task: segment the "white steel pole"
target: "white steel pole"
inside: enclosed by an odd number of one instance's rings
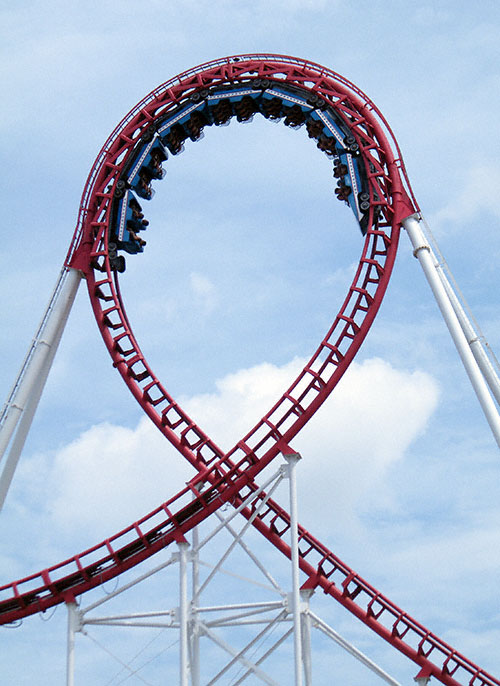
[[[57,331],[61,319],[67,319],[68,314],[81,278],[81,273],[74,269],[65,269],[61,273],[34,339],[14,385],[2,414],[0,433],[0,460],[4,453],[19,417],[23,411],[25,403],[30,394],[30,387],[38,377],[40,368],[43,367],[43,359],[52,340],[57,340]],[[37,350],[40,344],[44,344],[45,350]]]
[[[188,611],[187,588],[187,556],[189,545],[187,541],[182,541],[178,543],[179,553],[179,624],[180,634],[179,638],[180,642],[180,686],[188,686],[189,663],[188,662]]]
[[[314,627],[317,628],[341,647],[347,652],[372,671],[379,677],[392,686],[401,686],[399,682],[394,679],[369,658],[339,634],[320,618],[312,612],[309,612]]]
[[[443,270],[435,257],[435,265],[463,331],[469,345],[481,371],[497,403],[500,405],[500,380],[485,350],[480,336],[474,328]]]
[[[16,469],[17,465],[33,420],[55,353],[57,347],[53,347],[45,359],[45,363],[40,372],[37,382],[32,387],[31,393],[23,410],[19,411],[17,406],[11,409],[16,410],[18,424],[0,475],[0,510],[2,509]]]
[[[309,602],[314,591],[310,589],[304,589],[300,591],[302,604],[301,621],[302,652],[304,668],[305,686],[312,686],[313,682],[312,677],[311,638],[311,619],[309,613]]]
[[[424,218],[419,217],[420,221],[420,227],[426,238],[430,234],[434,249],[430,250],[437,271],[441,279],[469,344],[484,377],[496,401],[500,406],[500,389],[499,366],[492,351],[487,352],[488,344],[474,317],[466,312],[467,306],[442,253]],[[492,361],[495,360],[496,368]]]
[[[191,612],[192,616],[191,621],[191,658],[190,662],[191,670],[191,686],[200,686],[200,631],[198,614],[199,602],[199,548],[199,538],[198,527],[194,527],[192,534],[192,605]]]
[[[300,597],[299,574],[298,536],[297,494],[295,469],[301,454],[295,453],[284,455],[287,462],[288,468],[289,488],[290,510],[290,538],[292,573],[292,608],[294,631],[295,686],[302,686],[302,652],[301,629]]]
[[[66,686],[74,686],[75,646],[75,634],[79,627],[79,622],[77,606],[76,602],[68,602],[66,605],[68,614],[67,631],[67,658],[66,681]]]
[[[82,274],[77,269],[69,269],[64,283],[51,310],[48,315],[42,332],[36,343],[35,348],[13,397],[4,422],[0,430],[0,460],[8,447],[12,437],[16,433],[0,477],[0,509],[2,508],[35,413],[59,343],[78,289]]]
[[[402,221],[414,248],[414,253],[421,265],[462,361],[497,443],[500,448],[500,419],[497,409],[462,329],[442,281],[436,270],[430,247],[419,225],[415,214]]]

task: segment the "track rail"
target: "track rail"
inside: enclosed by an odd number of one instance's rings
[[[0,622],[5,624],[72,599],[136,565],[183,536],[227,501],[237,506],[257,491],[256,477],[278,454],[289,451],[289,443],[331,393],[357,352],[374,319],[384,295],[395,259],[401,220],[418,209],[410,189],[397,143],[385,119],[362,91],[341,76],[314,63],[278,55],[241,55],[206,63],[175,77],[150,93],[116,127],[96,159],[83,193],[77,226],[65,264],[83,270],[98,327],[115,365],[135,398],[159,430],[196,469],[198,474],[184,489],[142,519],[90,549],[48,569],[0,588]],[[249,433],[226,453],[188,416],[155,375],[141,351],[130,326],[120,292],[118,274],[112,269],[109,247],[110,223],[120,175],[143,136],[178,106],[200,92],[226,85],[251,84],[253,79],[265,79],[276,85],[299,88],[317,97],[329,107],[353,136],[365,167],[370,199],[368,226],[358,267],[345,299],[328,333],[294,382]],[[397,607],[301,527],[299,531],[300,566],[306,578],[304,587],[322,589],[421,668],[421,674],[451,685],[500,686],[500,682],[473,664]],[[271,499],[253,524],[279,550],[290,557],[290,548],[283,539],[290,526],[289,515]],[[242,514],[249,519],[253,508],[244,508]]]

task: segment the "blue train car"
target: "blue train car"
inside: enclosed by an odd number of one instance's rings
[[[183,105],[162,122],[158,129],[158,135],[161,142],[173,155],[177,155],[184,150],[184,143],[188,138],[194,141],[198,140],[202,137],[203,127],[212,123],[209,118],[205,101],[196,99],[195,102],[190,102]]]
[[[337,180],[336,196],[350,207],[363,233],[367,230],[368,213],[370,205],[367,180],[363,162],[358,153],[359,147],[349,128],[319,96],[296,88],[268,81],[256,79],[253,84],[223,89],[214,90],[207,96],[207,106],[212,120],[219,125],[227,123],[234,114],[239,121],[249,119],[258,111],[265,117],[272,120],[283,120],[286,125],[297,128],[305,124],[311,137],[316,138],[318,148],[335,159],[334,175]]]
[[[148,222],[144,218],[141,207],[131,190],[126,189],[121,197],[115,200],[116,206],[113,218],[113,225],[110,232],[112,240],[116,245],[117,249],[123,250],[130,254],[136,254],[144,251],[144,247],[147,242],[138,234],[147,228]]]
[[[167,160],[168,155],[161,141],[154,136],[151,140],[141,145],[135,155],[133,160],[126,171],[124,176],[127,186],[133,190],[138,196],[149,201],[155,193],[150,182],[154,179],[161,179],[166,175],[162,163]]]
[[[173,156],[182,152],[186,139],[196,141],[202,137],[204,127],[208,125],[224,126],[228,124],[233,116],[240,122],[250,121],[258,113],[271,120],[284,120],[285,125],[295,128],[305,125],[309,136],[316,140],[318,148],[334,160],[333,176],[337,181],[335,196],[349,206],[354,214],[363,234],[367,231],[370,203],[367,175],[357,142],[348,125],[319,95],[285,83],[256,78],[239,85],[215,87],[194,92],[189,99],[170,112],[151,130],[146,132],[138,143],[124,174],[118,183],[115,198],[116,206],[112,231],[117,248],[132,254],[143,252],[145,241],[138,234],[147,224],[143,217],[142,210],[134,194],[149,201],[153,195],[152,180],[164,178],[165,173],[162,164],[167,158],[167,149]]]

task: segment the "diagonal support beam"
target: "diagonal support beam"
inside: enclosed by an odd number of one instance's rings
[[[281,471],[279,471],[268,480],[261,490],[267,487],[269,483],[274,482],[269,490],[249,519],[247,520],[240,533],[236,535],[234,539],[226,551],[221,557],[218,563],[205,580],[199,589],[200,594],[204,591],[219,569],[246,532],[251,526],[278,486],[282,478]],[[227,526],[227,521],[231,521],[234,517],[252,501],[257,492],[255,492],[240,505],[230,516],[227,520],[222,521],[221,525],[217,526],[214,532],[207,537],[199,546],[199,549],[219,531]]]
[[[270,686],[280,686],[254,663],[244,656],[245,652],[251,648],[255,644],[277,623],[286,615],[286,611],[283,611],[248,643],[244,648],[239,651],[236,650],[213,632],[205,625],[202,625],[204,634],[234,658],[211,680],[207,684],[207,686],[212,686],[235,664],[239,662],[264,682]]]
[[[39,328],[4,408],[2,412],[0,428],[0,460],[11,445],[0,476],[0,510],[2,509],[41,396],[79,286],[82,276],[78,270],[63,268]]]
[[[498,446],[500,447],[500,416],[479,366],[472,352],[456,313],[440,276],[436,270],[435,261],[429,244],[420,226],[417,215],[412,215],[404,219],[402,223],[410,238],[414,249],[414,254],[421,265],[463,364]]]
[[[282,589],[270,573],[246,544],[244,541],[231,526],[227,522],[226,529],[233,537],[263,575],[277,592],[284,597],[286,596],[286,592]],[[220,519],[218,520],[223,521],[222,515],[216,510],[215,515]]]
[[[255,664],[258,665],[262,664],[279,646],[289,637],[293,630],[293,628],[291,628],[276,641],[262,656]],[[235,682],[232,686],[238,686],[243,683],[250,674],[250,670],[247,670],[239,680]]]
[[[317,628],[360,662],[367,667],[378,676],[392,686],[402,686],[394,679],[363,653],[354,646],[314,613],[309,611],[308,613],[312,620],[313,627]]]

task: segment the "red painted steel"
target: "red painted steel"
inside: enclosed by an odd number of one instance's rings
[[[198,474],[182,491],[141,520],[98,545],[48,569],[0,588],[0,623],[5,624],[71,599],[124,572],[178,539],[226,502],[239,505],[257,489],[255,478],[288,444],[333,390],[357,352],[380,306],[394,264],[401,220],[418,209],[409,184],[397,143],[388,125],[376,106],[355,86],[341,76],[314,63],[280,55],[242,55],[209,62],[177,76],[151,92],[116,127],[96,159],[84,189],[77,226],[67,257],[67,265],[83,270],[97,323],[115,365],[139,404],[162,433],[197,470]],[[365,163],[370,186],[370,227],[375,201],[383,214],[377,226],[368,230],[357,270],[345,300],[329,331],[299,376],[261,421],[226,454],[214,443],[167,392],[146,361],[130,327],[120,293],[117,274],[111,271],[108,256],[109,210],[120,171],[138,139],[156,118],[174,108],[183,97],[208,86],[245,81],[259,77],[285,84],[294,84],[319,94],[341,116],[357,140]],[[450,685],[500,686],[500,682],[473,664],[397,607],[301,527],[299,531],[300,567],[306,576],[305,587],[322,589],[421,668],[421,672]],[[272,499],[252,524],[282,553],[290,557],[290,550],[283,538],[290,526],[289,515]],[[249,519],[254,507],[244,509],[242,514]]]

